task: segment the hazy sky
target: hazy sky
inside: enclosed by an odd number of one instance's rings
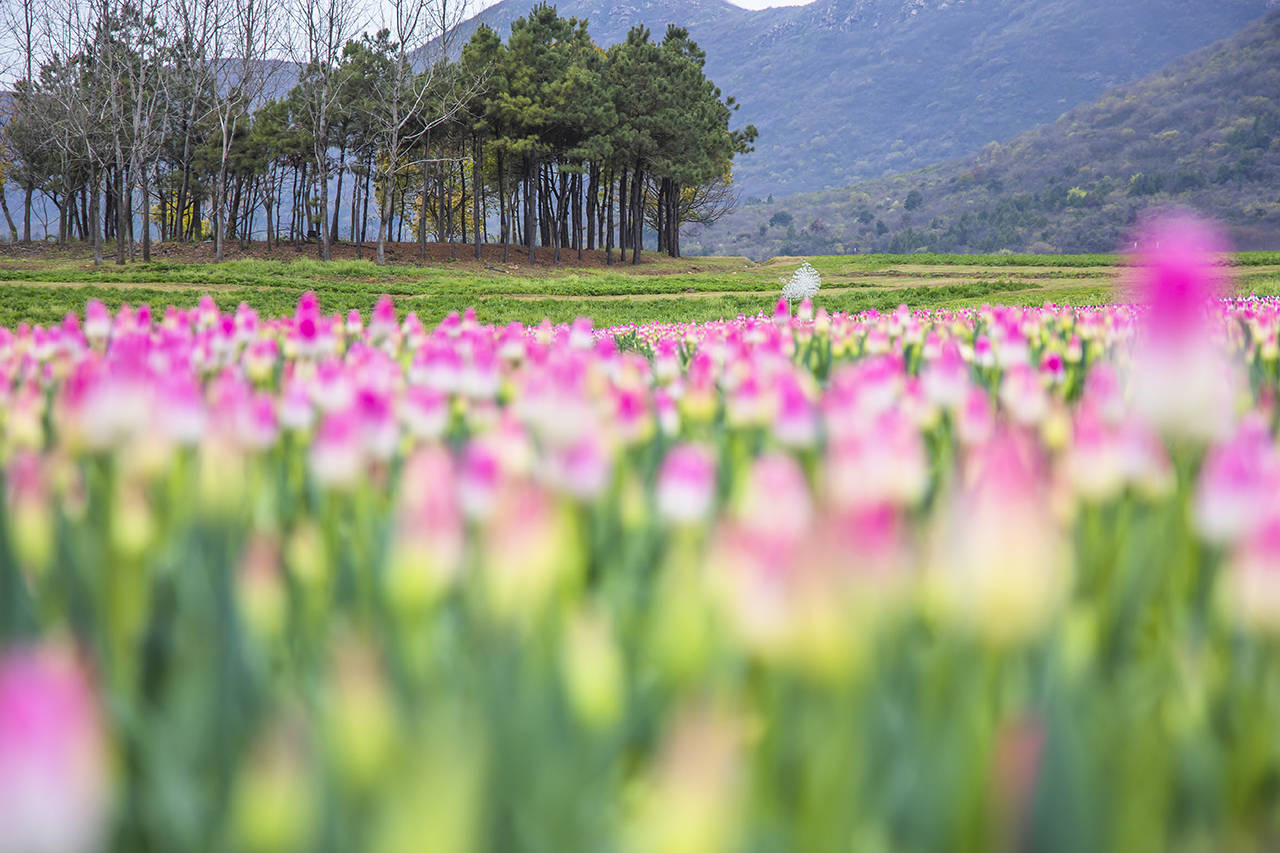
[[[751,9],[759,9],[768,7],[805,5],[813,0],[727,0],[730,2],[741,7]],[[495,4],[498,0],[476,0],[476,11]]]

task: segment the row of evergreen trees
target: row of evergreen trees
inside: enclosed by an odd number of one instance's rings
[[[513,24],[506,42],[485,25],[459,50],[450,49],[448,29],[415,47],[386,30],[346,39],[328,58],[318,49],[295,65],[252,50],[262,31],[244,25],[244,59],[221,59],[186,31],[175,32],[141,5],[102,0],[102,12],[86,30],[77,50],[54,53],[18,81],[4,128],[5,178],[23,188],[22,239],[31,239],[33,197],[44,196],[57,211],[56,240],[115,241],[119,263],[139,240],[148,259],[153,232],[163,241],[216,240],[220,259],[224,241],[318,242],[326,258],[334,241],[376,242],[380,262],[387,242],[416,238],[425,256],[427,239],[473,244],[477,258],[484,241],[524,246],[532,263],[535,244],[563,252],[615,247],[638,259],[646,227],[657,234],[658,251],[679,255],[681,223],[718,216],[731,198],[731,158],[750,149],[755,128],[730,129],[733,103],[704,74],[705,55],[682,28],[671,26],[660,42],[640,27],[606,51],[592,42],[585,21],[560,17],[553,6],[541,5]],[[19,231],[6,202],[3,211],[15,240]],[[279,79],[297,83],[284,92]]]

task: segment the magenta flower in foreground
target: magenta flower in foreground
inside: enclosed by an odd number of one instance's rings
[[[1183,216],[1159,221],[1147,229],[1142,241],[1145,247],[1137,257],[1133,277],[1136,298],[1147,307],[1140,322],[1132,366],[1131,384],[1133,409],[1150,424],[1168,434],[1201,440],[1222,436],[1230,427],[1237,376],[1219,343],[1218,327],[1209,311],[1223,291],[1223,275],[1216,262],[1223,242],[1207,225]]]
[[[103,738],[94,697],[83,672],[64,650],[22,648],[7,651],[0,659],[0,853],[82,853],[102,848],[110,799]]]

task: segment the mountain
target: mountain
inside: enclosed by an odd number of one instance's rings
[[[1137,80],[1182,55],[1232,34],[1279,0],[823,0],[805,6],[748,11],[719,0],[559,0],[559,14],[587,19],[595,41],[605,46],[623,40],[629,26],[643,23],[659,38],[669,22],[685,26],[707,53],[708,76],[742,104],[737,120],[760,129],[756,151],[735,164],[735,178],[743,198],[825,189],[916,168],[965,154],[992,140],[1001,141],[1051,120],[1113,86]],[[454,36],[457,45],[484,22],[506,37],[512,21],[528,13],[532,0],[503,0],[462,25]]]
[[[709,229],[694,229],[684,240],[687,253],[746,254],[758,257],[862,251],[1108,251],[1116,248],[1139,216],[1153,207],[1182,206],[1219,219],[1231,232],[1239,249],[1280,248],[1280,9],[1222,41],[1179,60],[1141,82],[1108,90],[1098,101],[1069,111],[1056,121],[1020,135],[1005,144],[988,144],[978,154],[918,171],[835,190],[746,205]]]

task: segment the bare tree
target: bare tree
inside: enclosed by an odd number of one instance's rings
[[[151,193],[150,176],[153,163],[164,143],[168,127],[163,117],[170,99],[169,86],[172,76],[169,71],[173,53],[169,28],[172,22],[169,0],[142,0],[142,24],[136,44],[136,61],[127,64],[127,73],[123,81],[127,85],[131,108],[128,174],[133,186],[138,189],[141,202],[141,229],[143,261],[151,261]],[[133,259],[133,240],[130,244],[130,259]],[[129,214],[131,224],[134,213],[130,205]]]
[[[385,246],[393,214],[394,183],[407,164],[407,152],[420,141],[427,139],[434,128],[453,119],[462,108],[474,87],[459,78],[447,63],[449,42],[465,8],[463,3],[452,4],[447,0],[389,0],[384,4],[385,16],[380,38],[385,32],[388,65],[385,72],[384,89],[367,100],[370,122],[375,129],[385,165],[380,178],[383,188],[379,214],[377,263],[385,264]],[[424,219],[428,184],[424,181],[422,218]],[[413,69],[415,57],[424,63],[420,72]],[[425,176],[430,160],[424,157],[422,164]]]
[[[11,85],[8,90],[16,92],[28,91],[35,79],[38,6],[44,6],[36,0],[9,0],[3,4],[3,16],[0,20],[7,32],[11,34],[11,40],[4,42],[11,48],[5,57],[6,71],[24,85]],[[19,181],[24,191],[22,240],[28,243],[31,239],[31,214],[34,185],[30,175],[22,174]],[[13,117],[17,107],[16,102],[6,118],[6,126]],[[5,152],[12,155],[6,134]]]
[[[74,193],[79,185],[86,189],[88,211],[82,210],[83,234],[92,243],[94,264],[102,263],[102,224],[100,210],[102,172],[112,157],[110,141],[106,136],[110,108],[105,82],[97,67],[109,16],[104,0],[96,0],[87,7],[76,0],[51,0],[44,7],[40,36],[42,60],[38,83],[33,93],[38,102],[32,106],[32,116],[40,125],[41,134],[56,153],[58,174],[62,182],[59,235],[64,242],[69,236]]]
[[[322,259],[328,260],[331,256],[330,232],[327,226],[329,206],[328,180],[329,170],[329,140],[333,116],[343,95],[340,63],[344,46],[362,28],[363,12],[359,5],[351,0],[292,0],[289,43],[291,56],[303,68],[300,81],[304,89],[302,103],[312,134],[314,163],[320,195],[319,233]]]
[[[111,143],[116,244],[116,264],[122,264],[134,257],[133,233],[135,188],[139,189],[144,208],[144,257],[150,258],[150,247],[146,229],[149,225],[146,182],[149,162],[156,152],[163,130],[157,119],[165,100],[162,71],[168,59],[165,30],[166,0],[102,0],[97,24],[98,34],[93,75],[101,79],[107,108],[106,131]]]
[[[734,184],[731,170],[727,166],[723,173],[701,184],[680,188],[671,199],[671,204],[665,209],[661,209],[659,204],[661,180],[657,178],[647,177],[650,189],[645,210],[645,222],[656,231],[667,231],[671,244],[665,248],[674,256],[679,255],[679,231],[682,226],[689,223],[709,226],[735,210],[739,203],[737,190]]]
[[[200,64],[208,70],[208,88],[219,133],[219,160],[213,188],[212,208],[216,261],[224,260],[227,211],[227,176],[232,147],[238,127],[247,122],[250,108],[260,96],[266,83],[273,33],[268,0],[213,0],[203,11],[197,10],[183,16],[193,23],[192,31],[207,44],[207,53]],[[205,0],[182,0],[200,5]]]

